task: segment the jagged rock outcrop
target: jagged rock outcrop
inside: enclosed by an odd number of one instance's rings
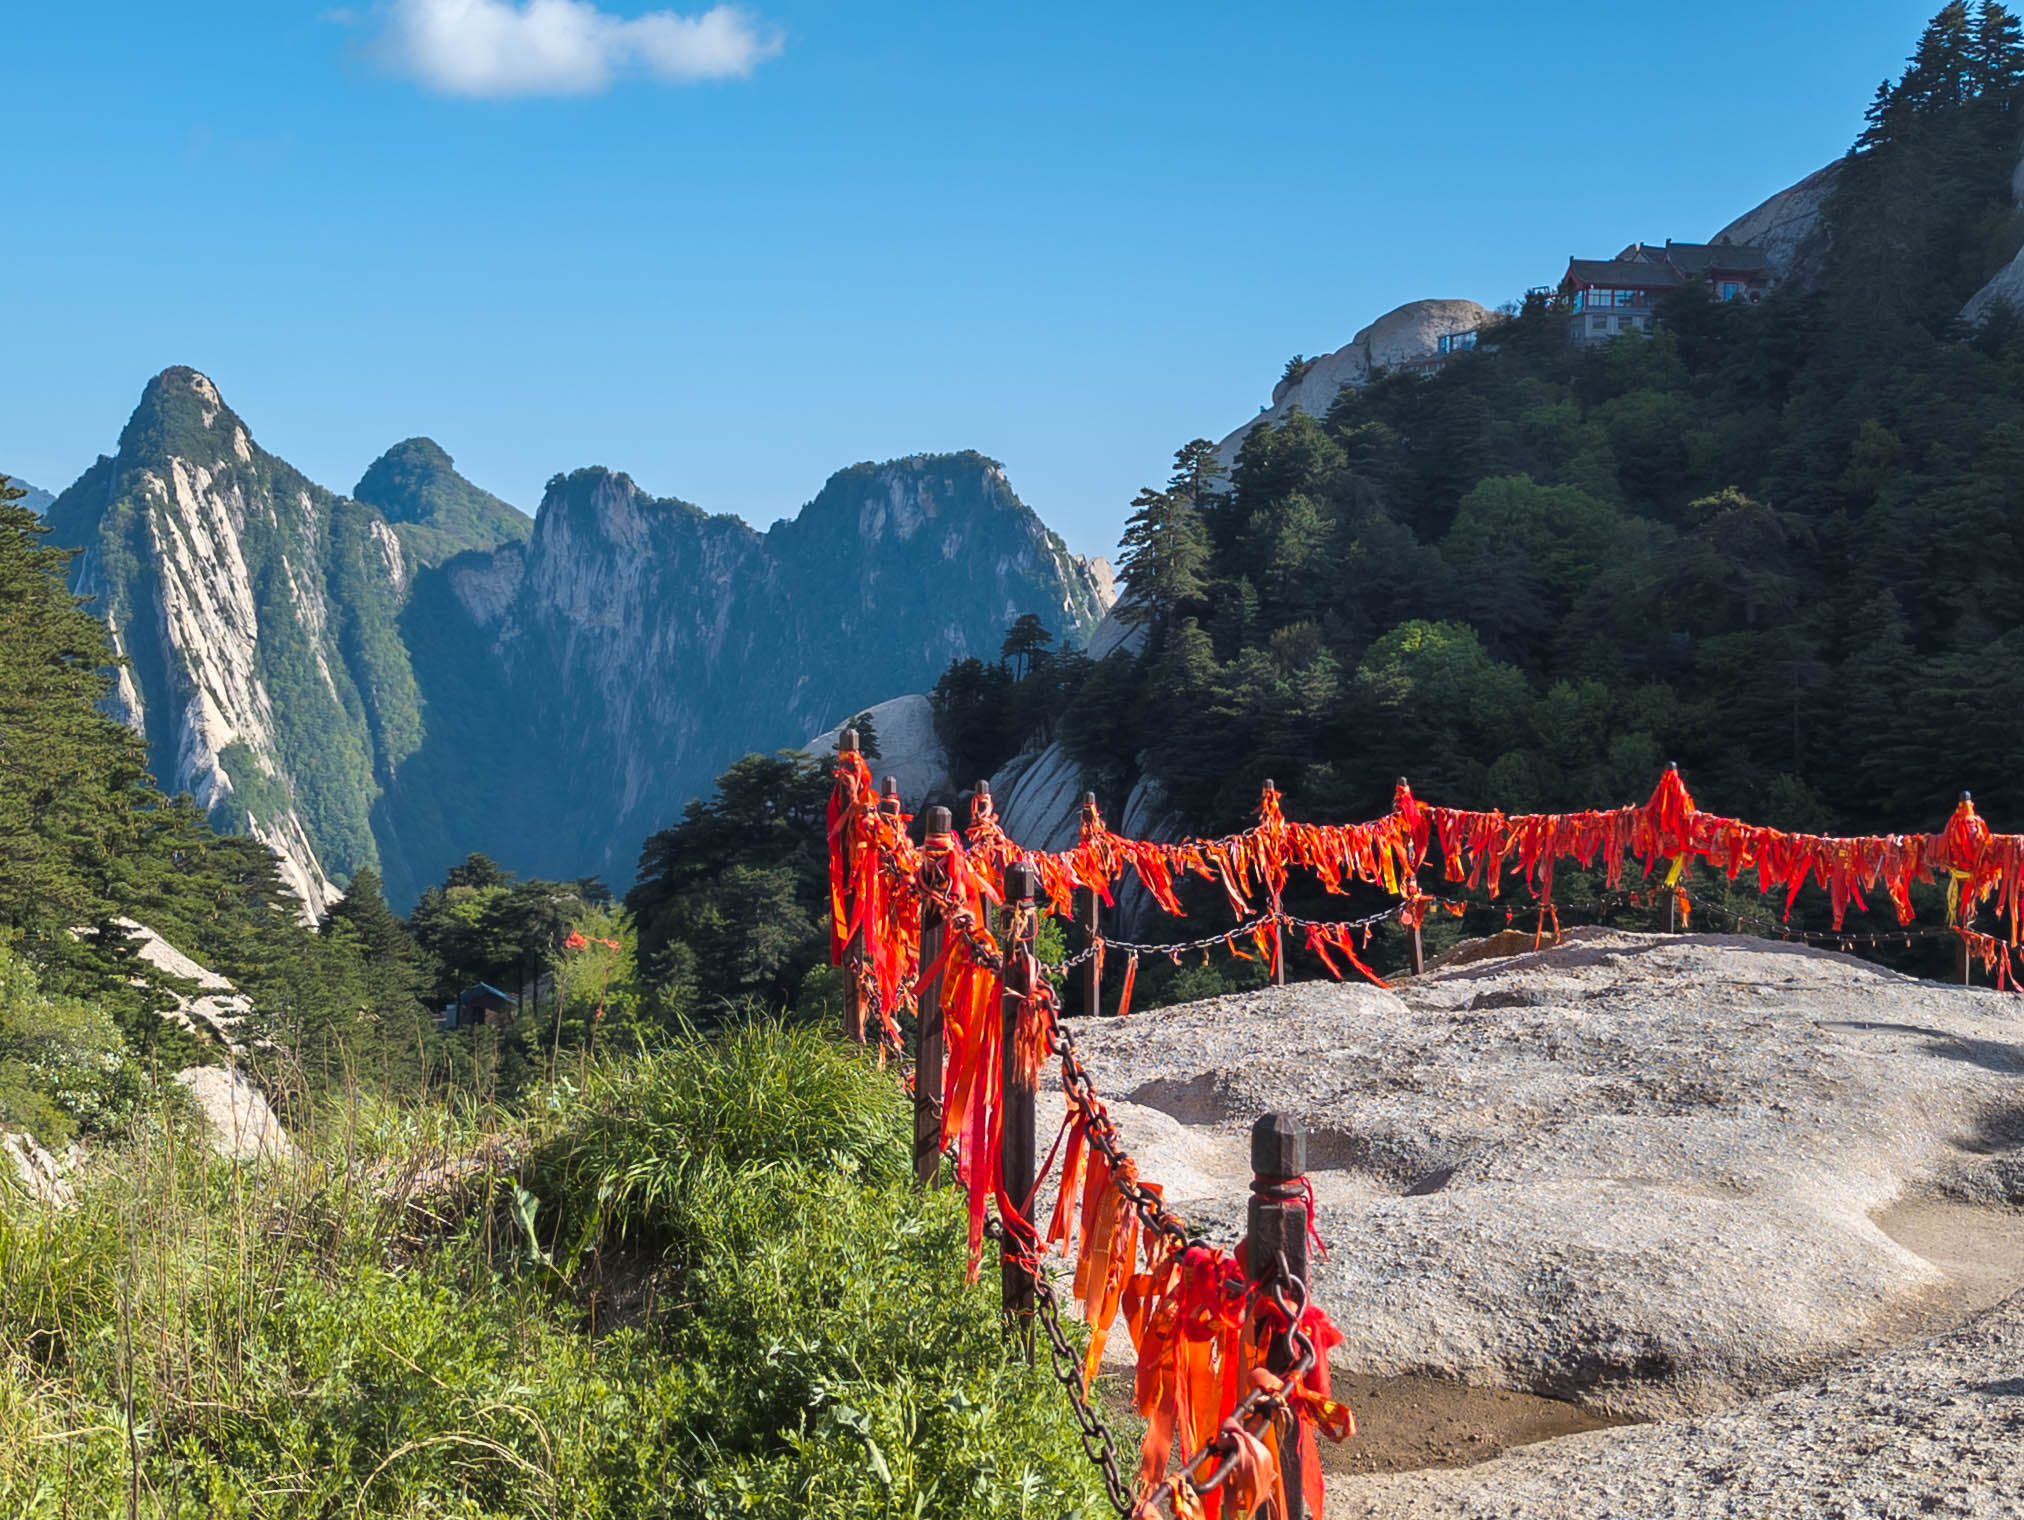
[[[1398,306],[1355,334],[1348,345],[1312,360],[1303,375],[1292,381],[1282,379],[1274,389],[1270,405],[1225,438],[1218,446],[1218,457],[1228,469],[1247,434],[1265,420],[1277,423],[1296,408],[1316,418],[1325,416],[1340,389],[1364,384],[1375,370],[1435,356],[1441,337],[1477,330],[1498,320],[1497,314],[1467,299],[1424,299]]]
[[[1754,245],[1765,250],[1776,282],[1783,285],[1807,289],[1820,279],[1827,250],[1827,234],[1822,222],[1822,210],[1837,181],[1842,161],[1838,159],[1774,195],[1719,230],[1709,242]]]
[[[115,922],[126,933],[139,960],[165,975],[160,994],[168,1000],[160,1015],[192,1033],[215,1040],[227,1053],[236,1054],[241,1050],[240,1028],[253,1006],[228,979],[190,958],[147,925],[122,917]],[[178,991],[177,982],[195,986],[193,992]]]
[[[242,1162],[289,1160],[294,1154],[294,1145],[261,1091],[236,1067],[205,1066],[183,1069],[174,1078],[188,1093],[205,1126],[207,1137],[215,1153],[224,1159]]]
[[[1083,641],[1110,603],[1109,567],[1074,556],[1015,495],[998,465],[978,454],[917,457],[841,470],[799,514],[761,533],[738,519],[646,495],[629,478],[600,468],[554,478],[535,524],[456,474],[450,456],[429,439],[407,439],[373,464],[350,498],[325,491],[261,448],[205,375],[179,367],[151,381],[114,457],[100,459],[50,510],[58,540],[85,547],[73,572],[130,662],[117,678],[120,714],[147,737],[156,779],[269,844],[312,915],[360,865],[379,865],[395,901],[409,899],[464,854],[481,849],[526,872],[626,875],[638,846],[741,754],[790,744],[895,691],[928,686],[951,659],[995,647],[1007,622],[1030,610],[1064,636]]]
[[[909,694],[869,706],[879,754],[870,764],[878,778],[893,777],[907,809],[916,813],[929,799],[949,798],[956,789],[946,754],[936,733],[932,703],[925,694]],[[821,757],[835,754],[844,725],[840,723],[801,746],[811,756]]]
[[[0,1178],[0,1186],[10,1182],[24,1190],[35,1201],[54,1208],[70,1207],[76,1200],[65,1163],[39,1143],[33,1136],[20,1132],[0,1131]]]
[[[1030,849],[1050,851],[1073,847],[1079,836],[1081,808],[1087,790],[1080,768],[1059,743],[1016,756],[989,779],[999,822],[1011,838]],[[1169,842],[1183,836],[1181,822],[1170,810],[1158,781],[1141,775],[1132,785],[1119,808],[1113,798],[1105,816],[1111,830],[1132,838]],[[1134,937],[1159,917],[1157,905],[1134,878],[1117,885],[1107,931],[1123,938]]]

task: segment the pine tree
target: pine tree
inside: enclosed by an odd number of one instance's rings
[[[1209,547],[1200,511],[1191,497],[1172,490],[1161,491],[1148,488],[1140,491],[1120,542],[1119,578],[1128,592],[1115,611],[1121,622],[1148,627],[1157,639],[1185,607],[1200,600],[1205,588],[1203,573],[1209,559]]]
[[[1925,28],[1898,92],[1915,115],[1930,115],[1962,104],[1970,99],[1977,48],[1976,26],[1965,0],[1950,0]]]
[[[857,732],[859,750],[867,762],[875,762],[883,757],[873,713],[868,708],[853,716],[844,726]]]
[[[1858,154],[1867,153],[1890,144],[1896,137],[1901,117],[1897,96],[1890,80],[1880,82],[1870,105],[1864,113],[1865,128],[1858,137],[1853,151]]]
[[[1000,650],[1001,660],[1009,665],[1015,681],[1025,679],[1049,658],[1049,650],[1055,641],[1053,632],[1046,628],[1037,614],[1029,612],[1019,616],[1008,628]]]
[[[355,874],[345,894],[327,914],[322,933],[334,953],[357,964],[358,1015],[349,1034],[348,1049],[355,1073],[377,1079],[392,1090],[408,1090],[427,1072],[436,1046],[435,1020],[422,1001],[425,979],[419,951],[405,924],[387,907],[377,871],[367,866]]]
[[[67,589],[66,575],[73,552],[46,544],[47,526],[17,502],[23,493],[0,478],[0,928],[24,935],[24,949],[51,967],[75,962],[80,952],[70,929],[103,923],[115,912],[107,890],[123,859],[136,847],[143,809],[154,796],[146,784],[144,747],[136,735],[97,710],[111,688],[112,657],[104,629]],[[56,990],[73,991],[60,974],[53,979]]]
[[[1976,10],[1969,56],[1970,77],[1974,93],[1993,111],[2008,115],[2020,85],[2024,85],[2024,27],[2008,8],[1991,0],[1982,0]]]

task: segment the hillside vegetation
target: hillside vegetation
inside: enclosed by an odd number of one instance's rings
[[[1122,574],[1150,637],[1142,657],[1112,656],[1063,706],[1059,730],[1109,800],[1142,773],[1159,780],[1189,826],[1206,832],[1243,821],[1265,776],[1277,778],[1296,817],[1374,816],[1400,774],[1440,802],[1514,810],[1613,805],[1646,795],[1665,761],[1679,760],[1705,805],[1795,827],[1935,827],[1963,787],[2002,825],[2024,821],[2024,623],[2017,523],[2024,517],[2024,326],[2006,309],[1968,331],[1954,314],[2024,239],[2009,187],[2020,144],[2018,24],[2001,5],[1948,5],[1928,28],[1902,80],[1882,90],[1826,212],[1832,243],[1820,289],[1724,305],[1691,287],[1666,307],[1658,334],[1576,351],[1552,300],[1531,296],[1487,346],[1426,379],[1395,375],[1341,395],[1325,417],[1295,416],[1252,433],[1227,481],[1199,442],[1182,451],[1173,481],[1140,497],[1126,540]]]
[[[0,479],[0,1127],[74,1153],[75,1205],[51,1208],[0,1178],[0,1515],[45,1516],[1094,1516],[1102,1503],[1059,1389],[1007,1351],[991,1291],[964,1282],[965,1226],[954,1201],[911,1184],[905,1099],[893,1075],[832,1041],[841,982],[826,962],[825,763],[791,753],[739,760],[643,844],[633,886],[525,876],[450,842],[466,812],[540,859],[573,859],[610,818],[583,804],[585,756],[630,764],[670,727],[598,730],[592,666],[534,665],[543,697],[514,719],[579,749],[486,744],[492,687],[430,685],[481,651],[477,624],[452,618],[449,563],[400,604],[408,568],[377,511],[313,491],[181,374],[182,406],[138,415],[126,465],[106,460],[64,499],[91,523],[100,586],[125,629],[150,625],[149,534],[178,530],[140,457],[203,458],[240,486],[308,504],[286,543],[247,538],[273,599],[290,553],[312,557],[350,619],[327,681],[294,623],[257,661],[274,699],[317,685],[264,755],[225,745],[236,802],[209,811],[149,777],[168,706],[149,701],[145,737],[105,715],[117,667],[105,627],[69,591],[75,557]],[[1245,823],[1269,775],[1295,818],[1371,817],[1402,773],[1431,801],[1519,809],[1622,804],[1677,758],[1704,805],[1791,827],[1930,828],[1966,786],[2000,827],[2023,824],[2024,321],[2000,306],[1971,328],[1953,314],[2024,238],[2011,198],[2024,46],[2007,10],[1946,7],[1900,81],[1881,92],[1826,212],[1833,241],[1821,286],[1742,306],[1683,292],[1654,337],[1574,352],[1552,300],[1538,296],[1433,379],[1390,376],[1252,434],[1227,480],[1199,441],[1133,507],[1124,567],[1144,648],[1095,661],[1073,647],[1094,603],[1012,622],[996,662],[957,660],[937,691],[937,719],[962,774],[984,774],[1022,744],[1059,739],[1115,812],[1126,788],[1151,778],[1193,832]],[[803,517],[767,536],[820,568],[905,526],[904,576],[834,576],[808,626],[877,632],[888,590],[942,577],[943,538],[914,531],[954,500],[1065,566],[988,460],[845,471]],[[212,1157],[172,1074],[228,1052],[164,1015],[191,988],[135,955],[131,919],[234,982],[253,1010],[235,1034],[300,1152],[287,1166],[234,1168]],[[557,486],[548,531],[581,530],[586,605],[634,569],[595,528],[614,514],[679,539],[704,517],[602,471]],[[502,504],[457,490],[447,457],[417,442],[380,483],[448,535],[520,532]],[[349,890],[311,925],[248,824],[299,807]],[[436,818],[411,828],[399,918],[380,887],[375,790],[394,753],[435,757],[409,778]],[[1149,956],[1139,1006],[1264,975]],[[606,651],[636,696],[677,685],[646,642]],[[441,617],[430,661],[410,672],[401,635]],[[162,690],[169,674],[137,645],[133,676]],[[475,992],[480,1013],[450,1029],[437,1016]],[[666,595],[641,595],[654,617],[689,615]]]
[[[1057,1387],[1006,1350],[995,1289],[965,1283],[965,1224],[955,1192],[924,1194],[911,1181],[906,1102],[888,1073],[808,1032],[756,1025],[624,1063],[596,1064],[515,1114],[340,1098],[318,1107],[293,1165],[251,1173],[221,1163],[169,1113],[143,1112],[128,1141],[80,1174],[76,1206],[55,1211],[0,1188],[0,1511],[12,1516],[310,1517],[446,1515],[626,1520],[666,1517],[1096,1516],[1104,1507]]]

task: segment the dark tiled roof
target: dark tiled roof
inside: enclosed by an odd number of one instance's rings
[[[1587,260],[1575,258],[1570,260],[1567,278],[1580,286],[1657,289],[1678,287],[1682,282],[1679,275],[1671,268],[1663,264],[1615,260]]]
[[[1765,250],[1754,246],[1737,244],[1696,244],[1669,243],[1664,253],[1674,266],[1686,274],[1699,274],[1714,270],[1730,272],[1768,272],[1769,260]]]

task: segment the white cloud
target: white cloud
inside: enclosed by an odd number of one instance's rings
[[[720,4],[696,16],[658,10],[632,19],[613,15],[581,0],[390,0],[377,49],[382,63],[443,93],[473,97],[596,93],[622,74],[636,70],[670,83],[748,76],[758,64],[780,52],[782,40],[739,6]]]

